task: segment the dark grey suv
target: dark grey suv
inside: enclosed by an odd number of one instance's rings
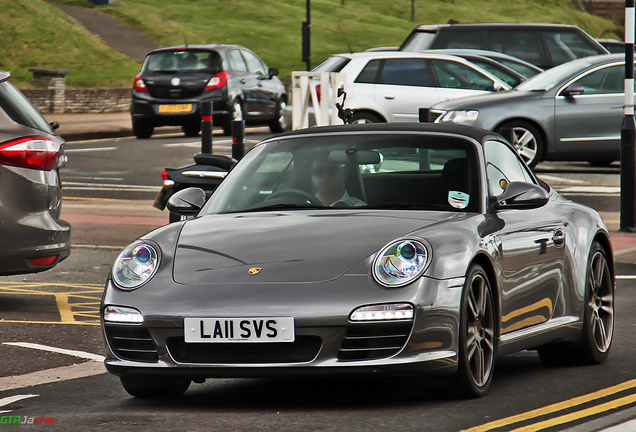
[[[0,275],[32,273],[51,269],[70,254],[70,226],[60,218],[62,196],[59,169],[64,165],[66,158],[63,154],[65,142],[28,101],[8,80],[11,75],[7,72],[0,71]]]
[[[575,26],[552,24],[510,23],[486,23],[458,24],[424,25],[416,27],[401,45],[400,50],[420,52],[432,49],[479,49],[500,52],[525,60],[541,68],[547,69],[578,58],[610,53],[602,45],[583,30]]]
[[[284,112],[287,102],[287,96],[284,86],[277,77],[278,70],[267,67],[263,61],[246,48],[234,45],[191,45],[186,46],[162,48],[151,52],[147,55],[141,71],[134,81],[131,110],[133,131],[138,138],[149,138],[157,126],[181,126],[186,136],[195,136],[199,133],[201,120],[200,101],[213,101],[213,120],[215,125],[222,126],[225,133],[231,134],[231,120],[245,120],[247,124],[260,124],[269,125],[272,132],[283,132],[287,127]]]

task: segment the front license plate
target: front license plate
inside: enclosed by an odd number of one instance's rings
[[[159,113],[188,113],[192,112],[193,108],[193,104],[172,104],[168,105],[159,105],[158,109]]]
[[[267,342],[293,342],[295,337],[294,326],[294,319],[290,317],[276,317],[260,318],[184,318],[185,342],[192,343]]]

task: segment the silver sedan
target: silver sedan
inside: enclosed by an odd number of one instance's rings
[[[509,92],[464,98],[440,103],[433,105],[431,112],[437,123],[461,123],[500,132],[506,127],[512,128],[514,145],[527,164],[532,167],[542,160],[582,160],[597,164],[607,164],[620,159],[620,134],[623,110],[624,55],[604,55],[576,60],[559,66],[539,74]]]

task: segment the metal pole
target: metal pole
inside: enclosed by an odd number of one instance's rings
[[[307,29],[306,36],[307,52],[306,63],[307,71],[311,71],[311,0],[306,0],[306,17]]]
[[[636,232],[636,125],[634,117],[634,52],[635,30],[635,17],[634,0],[626,0],[625,5],[625,74],[624,91],[625,95],[624,108],[624,117],[621,130],[621,161],[620,184],[621,188],[620,207],[620,230],[626,232]]]
[[[237,160],[241,160],[244,155],[245,151],[244,139],[245,133],[245,120],[234,120],[232,123],[232,158]]]
[[[202,101],[201,104],[201,111],[202,115],[201,126],[201,152],[203,153],[212,154],[213,117],[212,119],[213,104],[212,101]]]

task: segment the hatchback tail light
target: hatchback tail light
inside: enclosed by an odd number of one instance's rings
[[[140,92],[147,93],[148,91],[144,82],[140,75],[137,75],[134,81],[133,89],[136,91]]]
[[[208,82],[205,88],[205,91],[209,91],[218,89],[223,88],[226,84],[228,80],[228,72],[222,71],[212,77]]]
[[[318,102],[322,101],[321,100],[321,86],[322,85],[318,84],[316,86],[316,93]]]
[[[6,165],[39,170],[48,171],[52,170],[56,165],[60,149],[60,145],[54,141],[39,137],[25,137],[1,143],[0,144],[0,165]]]

